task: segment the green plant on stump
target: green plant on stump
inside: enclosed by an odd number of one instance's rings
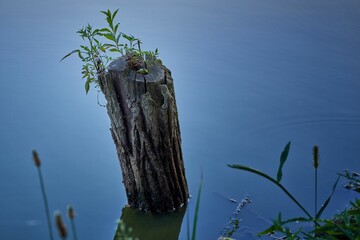
[[[118,12],[118,9],[112,13],[110,10],[100,12],[105,15],[108,26],[100,29],[95,29],[89,24],[78,31],[77,32],[83,40],[87,42],[87,45],[80,45],[80,48],[72,51],[63,57],[60,61],[61,61],[73,54],[77,54],[83,63],[82,70],[83,79],[86,79],[85,88],[87,94],[91,85],[94,85],[96,89],[99,85],[98,77],[107,70],[108,64],[115,59],[121,57],[125,57],[128,65],[131,70],[135,71],[135,73],[143,76],[145,84],[145,92],[147,91],[146,86],[146,80],[145,76],[149,73],[149,67],[156,61],[158,54],[158,48],[154,51],[142,51],[141,46],[142,42],[137,38],[131,35],[126,34],[119,31],[119,27],[120,23],[115,23],[114,20]]]

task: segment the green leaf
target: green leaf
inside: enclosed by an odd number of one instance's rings
[[[99,39],[98,41],[95,37],[94,40],[95,41],[97,45],[101,45]]]
[[[267,229],[257,234],[259,236],[266,235],[264,234],[269,234],[276,231],[280,232],[284,232],[284,228],[283,230],[281,223],[282,222],[281,217],[281,212],[279,212],[278,217],[276,220],[273,220],[273,225],[271,226]]]
[[[280,159],[280,163],[279,168],[277,174],[277,182],[280,182],[282,178],[282,169],[284,164],[287,159],[290,147],[291,142],[289,141],[287,145],[285,147],[282,153],[281,154]]]
[[[85,88],[86,94],[87,94],[90,88],[90,84],[92,79],[89,77],[88,76],[86,83],[85,84]]]
[[[60,61],[60,62],[74,53],[79,52],[81,51],[78,50],[73,50],[73,51],[64,56]]]
[[[82,56],[81,51],[78,51],[78,55],[81,60],[84,61],[85,61],[84,57]]]
[[[147,75],[149,72],[149,70],[144,68],[140,68],[142,69],[137,70],[137,74],[138,73],[142,75]]]
[[[112,48],[108,51],[115,52],[121,52],[116,48]]]
[[[99,32],[104,32],[111,33],[111,30],[107,28],[103,28],[99,30],[101,31]]]
[[[121,34],[118,34],[117,39],[116,37],[116,42],[118,45],[121,35]]]
[[[111,34],[103,34],[104,37],[112,41],[115,41],[115,39],[113,35]]]
[[[115,26],[114,31],[114,33],[115,35],[117,31],[119,26],[119,24],[118,22]]]
[[[316,219],[320,218],[322,213],[325,209],[329,203],[335,191],[340,178],[340,176],[338,176],[338,177],[334,184],[332,188],[332,191],[330,195],[324,203],[323,205],[316,215],[315,219]]]
[[[282,225],[293,222],[310,222],[313,220],[306,218],[302,217],[298,217],[296,218],[292,218],[281,222]]]
[[[124,34],[122,34],[124,38],[131,42],[134,41],[135,37],[134,39],[134,36],[130,35],[127,35],[123,33]]]
[[[111,17],[111,13],[109,16],[109,10],[105,11],[99,11],[108,17]]]
[[[112,15],[112,21],[114,19],[117,14],[119,10],[118,8]]]
[[[92,52],[91,51],[87,46],[80,45],[81,48],[88,52]]]
[[[92,36],[94,36],[98,34],[100,30],[99,29],[95,29],[92,33]]]

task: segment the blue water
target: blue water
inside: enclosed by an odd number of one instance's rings
[[[18,0],[0,2],[0,108],[2,113],[0,120],[0,239],[48,239],[47,228],[37,174],[31,159],[31,149],[37,149],[43,162],[43,171],[51,210],[65,211],[67,204],[73,204],[78,214],[76,220],[80,239],[112,239],[121,210],[126,202],[118,161],[109,130],[110,124],[105,109],[96,105],[97,92],[93,89],[86,96],[80,71],[82,63],[75,58],[58,63],[65,54],[82,44],[75,32],[89,22],[98,28],[106,24],[99,10],[119,8],[120,30],[141,38],[146,49],[159,48],[160,57],[173,74],[183,141],[183,151],[187,176],[191,194],[195,197],[202,171],[205,178],[198,225],[198,239],[217,239],[236,206],[213,192],[239,200],[247,195],[253,201],[240,214],[242,220],[237,239],[250,239],[282,211],[284,217],[293,217],[302,213],[276,187],[253,175],[228,168],[227,163],[239,163],[255,167],[275,176],[281,151],[288,141],[292,141],[289,159],[284,168],[283,184],[313,213],[313,174],[311,150],[314,143],[320,146],[319,200],[323,201],[329,194],[337,173],[343,169],[360,170],[360,109],[360,2],[356,0],[337,1],[333,0],[303,1],[290,0],[162,1],[70,1]],[[340,185],[324,216],[330,216],[343,208],[356,194],[344,190]],[[178,239],[186,239],[186,216]],[[195,202],[193,198],[188,209],[192,220]]]

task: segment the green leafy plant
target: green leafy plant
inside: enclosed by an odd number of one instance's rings
[[[285,163],[287,159],[290,148],[291,142],[288,142],[280,156],[280,162],[279,167],[277,173],[277,178],[276,180],[268,175],[258,170],[245,166],[237,164],[229,164],[228,166],[232,168],[242,170],[253,173],[262,177],[266,179],[274,184],[282,190],[294,203],[302,210],[306,217],[298,217],[286,220],[283,220],[280,213],[277,219],[273,221],[273,225],[259,234],[259,236],[272,234],[274,231],[282,233],[289,239],[298,239],[298,236],[300,233],[307,237],[311,237],[311,234],[305,233],[300,229],[294,232],[291,231],[289,227],[286,226],[287,224],[297,222],[313,222],[315,226],[319,227],[322,220],[320,220],[321,215],[328,205],[334,193],[340,177],[339,175],[332,188],[332,192],[323,204],[321,208],[315,214],[313,217],[309,212],[280,182],[282,178],[282,170]]]
[[[360,239],[360,200],[356,198],[355,202],[351,202],[351,208],[343,211],[339,214],[335,215],[332,219],[319,220],[324,224],[314,230],[313,232],[316,237],[323,239],[356,239],[356,240]]]
[[[157,48],[155,51],[142,51],[141,46],[142,42],[137,38],[131,35],[126,34],[119,31],[119,27],[120,23],[115,23],[114,21],[119,9],[113,12],[109,10],[100,12],[105,15],[108,26],[100,29],[95,29],[89,24],[78,31],[77,32],[88,45],[80,45],[80,48],[72,51],[64,56],[60,61],[76,53],[83,63],[82,70],[83,79],[86,79],[85,88],[86,94],[90,90],[90,86],[94,85],[96,89],[99,85],[98,77],[106,71],[110,62],[119,57],[125,57],[126,60],[130,69],[143,76],[145,83],[145,92],[146,90],[146,80],[145,75],[149,74],[149,67],[154,63],[157,58],[159,53]],[[125,42],[121,42],[124,38]]]
[[[346,178],[348,182],[345,184],[345,188],[351,190],[356,191],[354,192],[360,193],[360,174],[357,172],[351,172],[351,174],[348,170],[344,170],[343,173],[339,173],[339,176]]]
[[[242,219],[239,219],[239,215],[242,209],[247,206],[247,204],[251,203],[251,201],[247,195],[246,197],[239,202],[234,199],[228,199],[230,202],[238,204],[237,205],[236,210],[235,210],[230,218],[230,220],[224,229],[219,239],[221,240],[230,239],[231,239],[240,226],[240,221],[241,223]]]

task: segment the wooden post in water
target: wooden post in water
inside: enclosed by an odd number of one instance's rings
[[[112,62],[109,67],[109,71],[99,75],[100,87],[107,101],[106,105],[111,124],[110,130],[115,144],[122,171],[122,175],[129,204],[131,207],[153,212],[167,212],[172,211],[187,203],[189,195],[184,166],[181,147],[181,139],[173,81],[170,70],[163,66],[160,60],[156,60],[149,68],[149,74],[144,76],[137,73],[130,68],[126,58],[122,57]]]

